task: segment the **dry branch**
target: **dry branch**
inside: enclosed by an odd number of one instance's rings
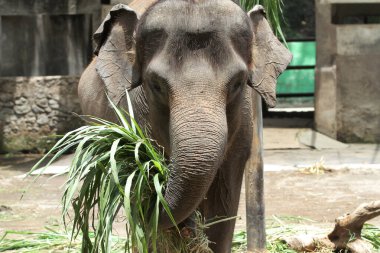
[[[380,215],[380,201],[374,201],[372,202],[362,204],[351,213],[346,214],[337,218],[336,221],[334,230],[328,235],[323,237],[309,236],[297,236],[285,239],[285,240],[289,247],[297,251],[303,252],[308,251],[308,252],[313,251],[319,248],[326,248],[338,250],[348,250],[352,253],[372,253],[372,248],[371,244],[361,238],[361,231],[365,222]]]

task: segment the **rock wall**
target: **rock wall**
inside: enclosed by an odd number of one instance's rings
[[[43,151],[50,147],[54,142],[53,136],[57,134],[62,134],[76,128],[82,124],[80,118],[72,113],[80,114],[80,109],[77,94],[77,84],[80,77],[58,76],[49,76],[47,77],[30,77],[0,78],[0,152],[35,151]]]

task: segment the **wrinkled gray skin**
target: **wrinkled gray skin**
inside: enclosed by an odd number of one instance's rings
[[[253,95],[255,89],[264,99],[269,106],[275,105],[275,90],[276,78],[287,66],[291,58],[290,54],[273,35],[264,16],[264,11],[258,6],[247,15],[242,9],[230,0],[165,0],[153,5],[141,18],[131,9],[123,5],[115,6],[94,36],[97,46],[95,58],[82,75],[79,85],[79,94],[83,113],[114,120],[115,118],[105,96],[106,91],[115,104],[126,107],[125,89],[130,90],[136,120],[143,128],[147,128],[151,137],[164,147],[167,155],[173,165],[165,195],[177,223],[185,221],[198,207],[207,219],[236,216],[244,168],[251,153],[251,149],[253,133],[252,126],[255,119]],[[214,252],[221,253],[230,252],[232,236],[235,222],[231,221],[217,224],[206,231],[209,239],[215,243],[210,245]],[[168,218],[163,214],[160,218],[160,227],[164,229],[173,226]]]

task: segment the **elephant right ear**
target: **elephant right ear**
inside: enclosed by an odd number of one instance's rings
[[[98,56],[96,60],[96,70],[102,79],[105,85],[107,93],[113,103],[118,104],[125,93],[125,89],[129,90],[140,85],[140,78],[139,69],[135,63],[135,47],[134,34],[135,28],[138,22],[138,16],[135,11],[126,5],[118,4],[111,9],[110,12],[94,34],[93,37],[96,46],[94,54]]]
[[[266,103],[269,107],[274,107],[276,103],[276,86],[277,78],[286,68],[289,64],[292,58],[292,54],[276,37],[273,33],[269,24],[265,17],[265,9],[260,5],[256,5],[248,14],[252,23],[253,32],[252,55],[252,73],[250,86],[252,86],[263,98]]]

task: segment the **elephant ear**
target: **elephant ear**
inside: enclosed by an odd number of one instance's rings
[[[265,9],[260,5],[256,5],[248,14],[251,20],[253,32],[252,55],[252,73],[250,84],[263,98],[269,107],[274,107],[276,103],[276,86],[277,78],[286,68],[289,64],[292,58],[292,54],[290,52],[276,37],[273,33],[269,24],[265,17]]]
[[[96,70],[104,82],[107,93],[113,103],[118,104],[125,93],[125,89],[129,90],[139,85],[140,79],[138,69],[135,63],[135,48],[134,33],[136,25],[138,21],[138,16],[135,11],[130,8],[126,5],[118,4],[111,9],[110,12],[94,34],[93,38],[96,45],[94,53],[97,57],[96,62]]]

